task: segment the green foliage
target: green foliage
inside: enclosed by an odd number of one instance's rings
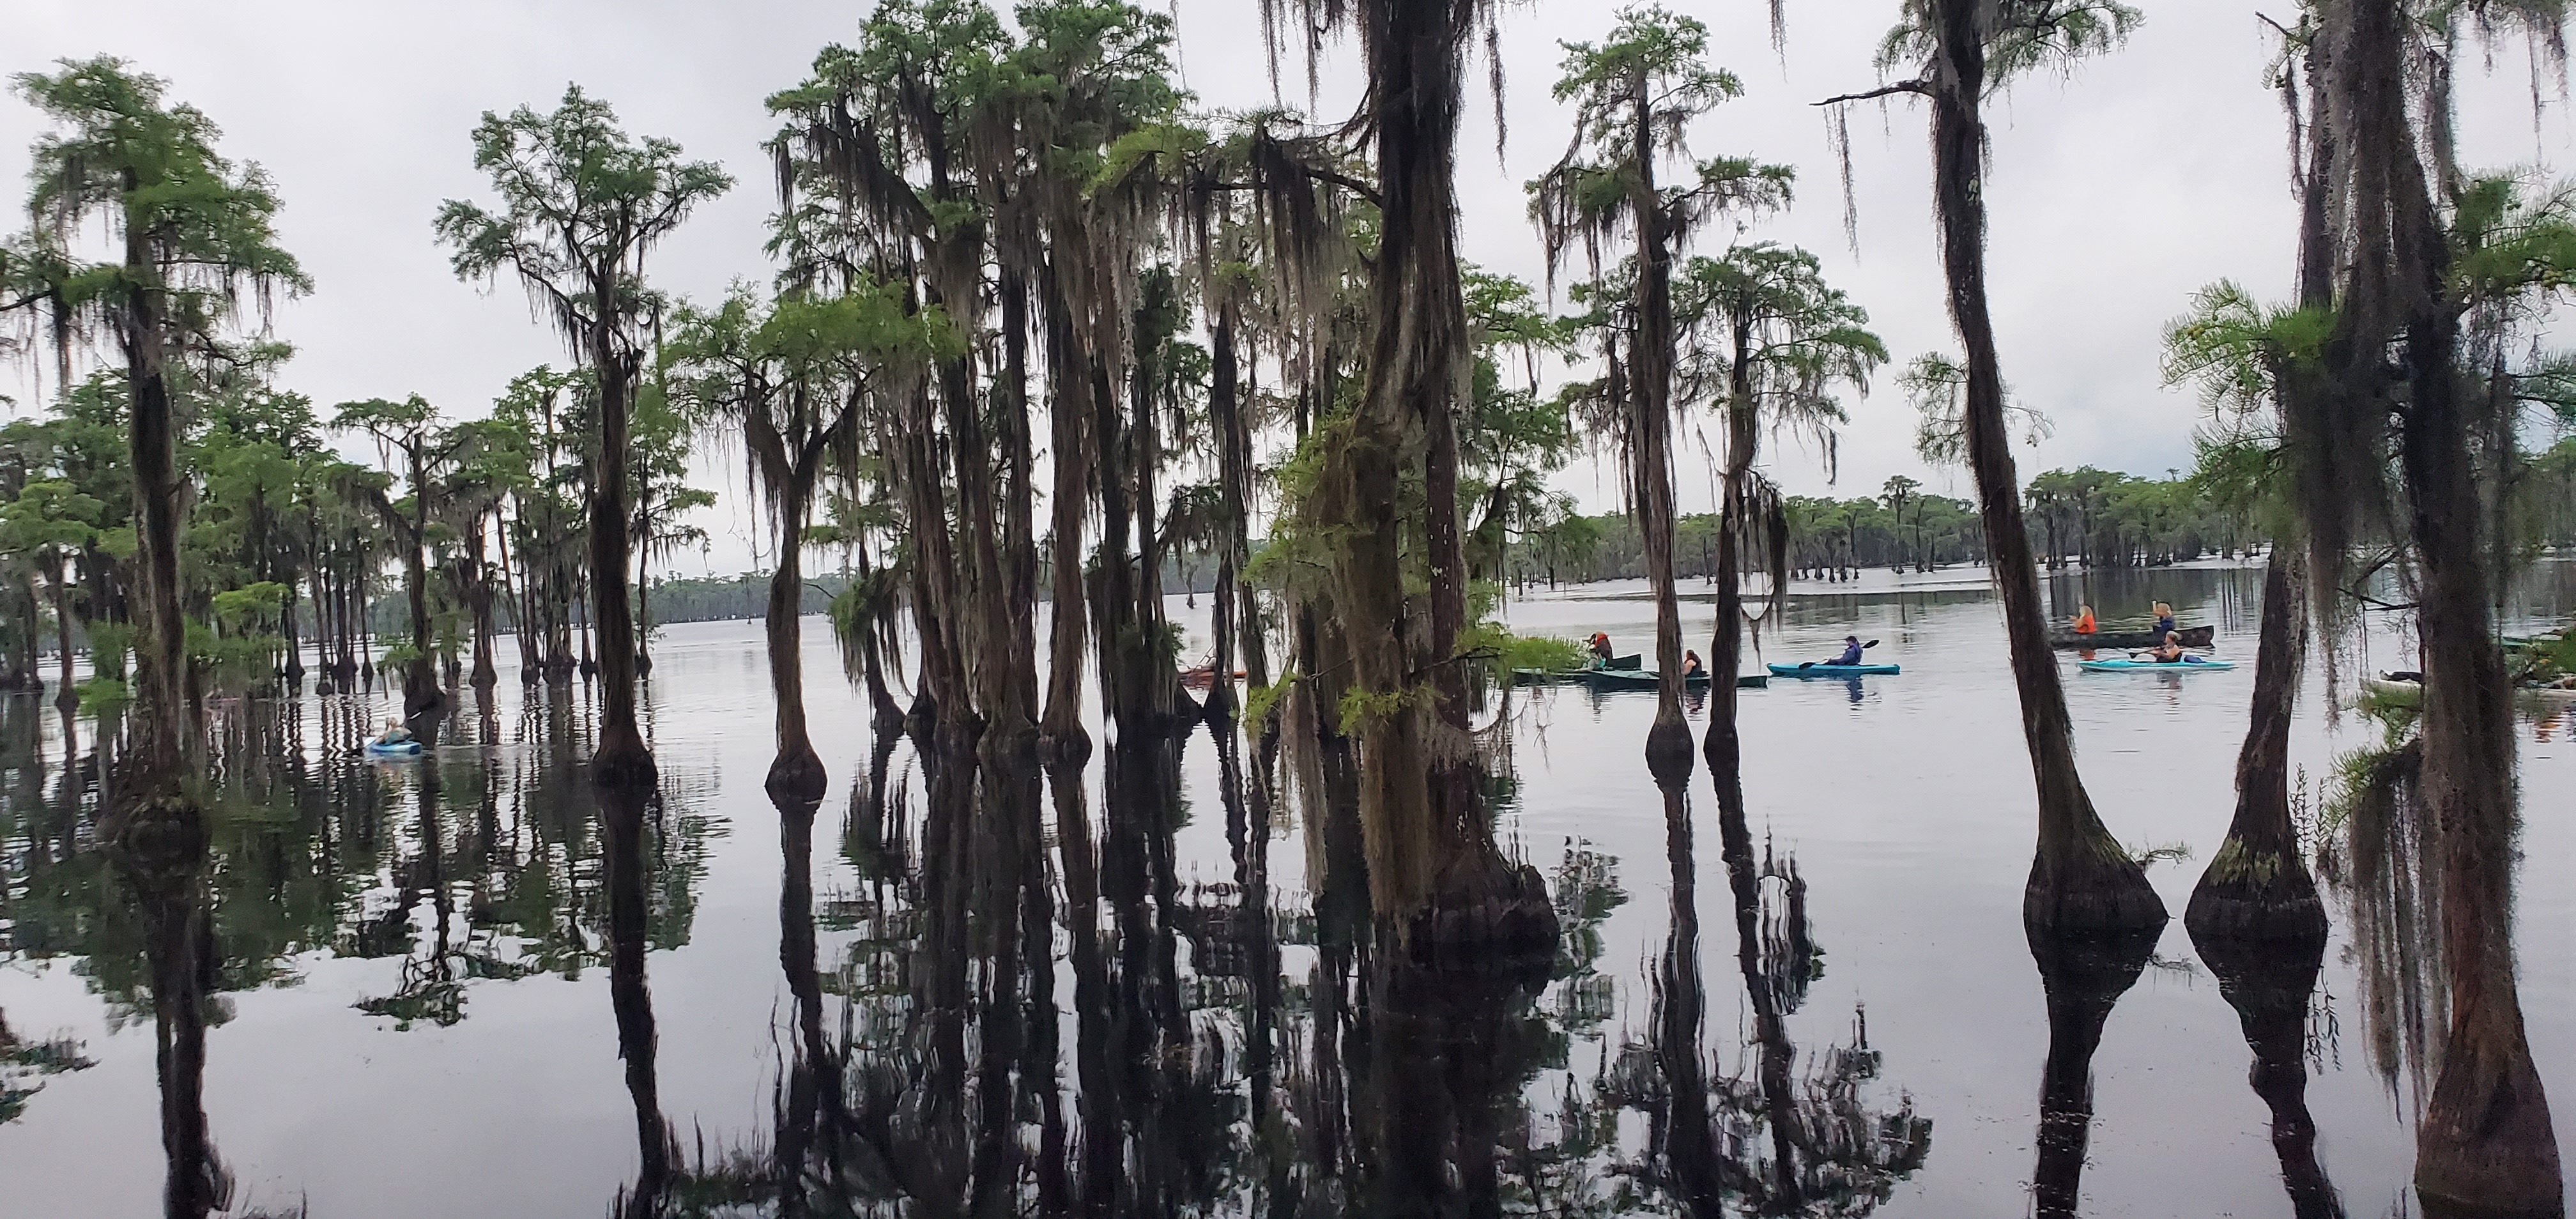
[[[1259,733],[1281,702],[1300,679],[1300,674],[1292,667],[1284,671],[1274,682],[1248,688],[1242,712],[1244,727],[1249,732]]]
[[[1507,634],[1494,641],[1497,651],[1494,666],[1503,676],[1524,669],[1560,672],[1583,668],[1590,655],[1582,644],[1572,640],[1553,636]]]
[[[1357,735],[1373,724],[1382,723],[1404,713],[1408,708],[1432,704],[1438,699],[1438,691],[1427,683],[1411,687],[1382,691],[1369,691],[1354,685],[1345,689],[1335,708],[1337,730],[1347,735]]]
[[[258,165],[236,166],[213,149],[218,129],[201,110],[165,100],[166,81],[132,71],[123,60],[101,56],[86,60],[61,60],[58,73],[20,73],[12,79],[17,92],[57,126],[34,144],[27,212],[42,224],[54,250],[72,249],[71,237],[92,222],[104,223],[110,240],[122,248],[131,234],[150,268],[65,261],[57,291],[71,311],[126,316],[147,293],[163,299],[167,324],[218,346],[217,327],[247,290],[264,306],[272,289],[298,295],[312,286],[295,259],[277,244],[273,223],[279,203]]]
[[[1918,355],[1897,378],[1919,417],[1913,449],[1928,464],[1938,467],[1966,468],[1969,455],[1965,412],[1967,373],[1964,365],[1946,354],[1934,352]],[[2006,386],[2005,425],[2007,432],[2019,432],[2024,444],[2035,446],[2053,434],[2055,424],[2043,413],[2010,397]]]
[[[610,106],[569,85],[555,111],[541,113],[524,104],[506,115],[487,111],[472,133],[474,167],[488,175],[499,198],[497,211],[469,201],[447,200],[433,223],[438,242],[453,248],[452,267],[461,280],[488,280],[505,271],[516,274],[569,345],[587,359],[594,328],[606,326],[614,341],[632,350],[638,332],[658,302],[643,286],[638,269],[647,252],[678,227],[696,207],[728,191],[734,182],[716,162],[683,160],[678,144],[663,138],[634,139],[621,130]]]
[[[2064,71],[2078,61],[2116,50],[2143,20],[2141,12],[2115,0],[1989,0],[1979,6],[1989,94],[1998,93],[2019,77],[2038,71]],[[1898,23],[1884,38],[1875,61],[1884,74],[1920,69],[1927,78],[1936,47],[1930,0],[1907,0]]]

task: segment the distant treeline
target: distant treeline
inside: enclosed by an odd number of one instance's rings
[[[2248,519],[2195,475],[2152,479],[2088,467],[2042,472],[2026,486],[2027,519],[2034,547],[2045,566],[2142,567],[2185,561],[2209,554],[2233,555],[2260,538]],[[1912,478],[1895,475],[1884,482],[1876,496],[1836,497],[1788,496],[1782,502],[1787,565],[1795,576],[1834,579],[1872,568],[1924,571],[1985,561],[1986,548],[1981,521],[1973,501],[1928,493]],[[1645,573],[1642,539],[1633,518],[1621,513],[1596,516],[1571,515],[1527,535],[1513,551],[1509,574],[1521,584],[1643,577]],[[1715,567],[1717,517],[1698,513],[1676,521],[1676,575],[1704,579]],[[1768,546],[1752,546],[1754,568],[1768,566]]]
[[[639,620],[653,625],[760,618],[765,611],[769,569],[728,576],[654,578],[639,596]],[[1174,595],[1200,596],[1214,587],[1213,561],[1202,554],[1193,553],[1166,557],[1163,586]],[[821,614],[848,588],[850,574],[836,570],[808,573],[800,608],[806,614]],[[404,630],[408,620],[404,596],[398,590],[375,599],[370,611],[371,627],[379,634]],[[516,630],[506,606],[499,616],[504,630]],[[1041,569],[1040,601],[1046,600],[1045,570]],[[575,622],[586,620],[576,602]]]

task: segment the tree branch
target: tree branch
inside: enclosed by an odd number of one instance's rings
[[[1836,96],[1811,104],[1815,106],[1828,106],[1857,101],[1874,99],[1900,93],[1909,93],[1927,97],[1931,95],[1931,86],[1925,81],[1918,78],[1898,82],[1867,91]]]

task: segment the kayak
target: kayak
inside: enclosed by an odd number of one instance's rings
[[[416,740],[408,741],[387,745],[370,740],[363,748],[369,756],[380,757],[395,757],[414,756],[421,753],[423,746]]]
[[[2225,670],[2234,668],[2233,662],[2224,660],[2192,660],[2180,662],[2155,662],[2120,659],[2081,661],[2078,666],[2085,671],[2102,672],[2141,672],[2148,671],[2171,672],[2205,670]]]
[[[1660,688],[1661,679],[1658,671],[1640,670],[1592,670],[1576,675],[1589,681],[1597,690],[1639,690]],[[1737,688],[1763,688],[1767,686],[1767,675],[1738,675]],[[1707,687],[1712,679],[1705,673],[1686,675],[1684,681],[1685,687],[1695,689]]]
[[[1900,673],[1900,665],[1892,663],[1882,664],[1842,665],[1819,663],[1802,665],[1798,664],[1771,663],[1767,667],[1771,675],[1800,678],[1837,677],[1878,674],[1893,675]]]
[[[2087,635],[2060,628],[2052,631],[2050,641],[2052,647],[2061,650],[2099,649],[2110,650],[2151,648],[2162,644],[2162,639],[2151,629],[2104,630]],[[2179,626],[2175,629],[2182,647],[2193,649],[2208,649],[2214,647],[2214,626],[2206,625]]]

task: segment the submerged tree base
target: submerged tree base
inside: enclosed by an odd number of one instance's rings
[[[1669,721],[1659,718],[1651,728],[1647,738],[1645,753],[1650,773],[1661,788],[1678,788],[1690,781],[1695,765],[1693,743],[1687,726],[1677,718]]]
[[[1560,928],[1544,876],[1526,862],[1515,867],[1498,855],[1461,859],[1436,877],[1431,898],[1403,930],[1402,953],[1417,968],[1468,972],[1515,974],[1527,968],[1543,971],[1556,959]]]
[[[2104,835],[2100,842],[2074,852],[2066,862],[2052,861],[2045,850],[2036,857],[2025,891],[2024,910],[2026,930],[2032,937],[2107,935],[2160,930],[2169,919],[2166,907],[2138,865]]]
[[[827,774],[819,757],[810,748],[800,752],[781,755],[772,762],[763,786],[773,800],[794,803],[812,803],[821,799],[827,789]]]
[[[2328,918],[2313,879],[2298,858],[2249,848],[2236,838],[2228,839],[2195,888],[2185,912],[2186,925],[2195,939],[2272,941],[2292,945],[2323,942],[2328,933]]]

